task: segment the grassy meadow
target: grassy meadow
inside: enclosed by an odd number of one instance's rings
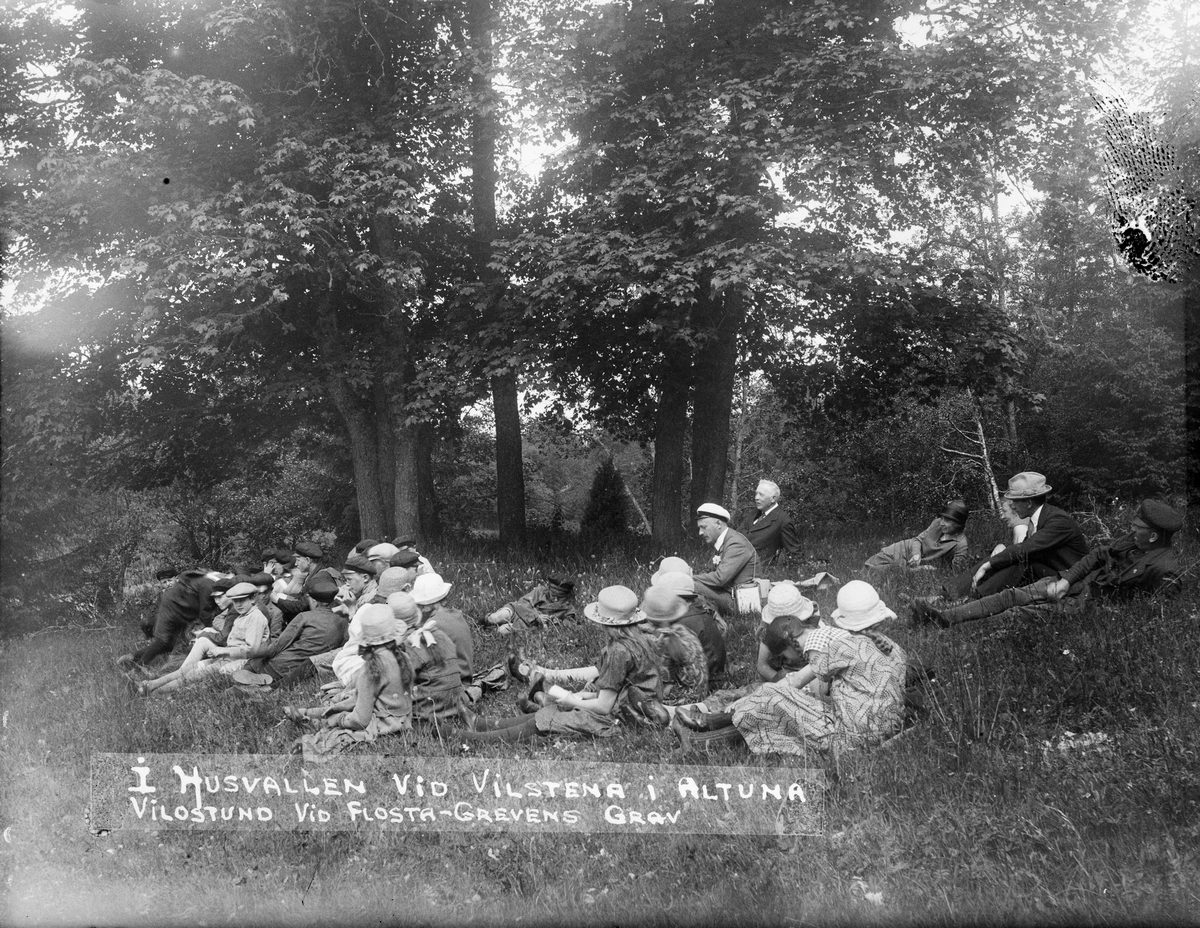
[[[794,842],[765,837],[404,835],[394,832],[115,832],[94,837],[87,824],[89,758],[93,752],[286,753],[297,731],[280,714],[285,702],[314,704],[316,684],[255,701],[221,684],[148,700],[130,696],[112,661],[138,640],[136,621],[36,632],[0,640],[3,921],[7,924],[171,925],[634,924],[797,925],[807,923],[1197,923],[1200,914],[1200,595],[1195,542],[1183,542],[1191,589],[1175,601],[1119,607],[1096,603],[1079,619],[1006,625],[976,623],[944,632],[909,628],[902,597],[932,592],[939,576],[928,571],[886,578],[876,586],[902,618],[883,629],[939,672],[928,718],[885,750],[842,756],[832,773],[826,834]],[[652,571],[649,553],[550,553],[537,564],[491,551],[435,549],[426,552],[454,586],[449,602],[476,617],[523,592],[543,572],[577,576],[580,606],[609,582],[644,589]],[[496,747],[495,756],[763,766],[775,761],[724,744],[684,755],[671,733],[637,729],[603,742],[555,740]],[[811,561],[773,572],[776,579],[828,570],[844,581],[858,576],[862,559],[899,534],[861,531],[807,541]],[[543,646],[564,666],[591,659],[603,643],[601,630],[584,622],[547,633]],[[730,683],[747,683],[754,674],[752,622],[730,628]],[[478,667],[503,659],[506,641],[492,631],[476,632]],[[460,753],[458,738],[419,735],[419,754]],[[486,697],[479,710],[490,716],[511,713],[519,688]],[[825,615],[836,605],[832,591],[816,594]]]

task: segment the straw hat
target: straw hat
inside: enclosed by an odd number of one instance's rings
[[[685,561],[681,558],[673,556],[669,556],[664,558],[651,578],[651,584],[657,584],[662,576],[668,573],[683,573],[691,577],[693,573],[692,567]]]
[[[408,584],[411,572],[403,568],[395,567],[387,567],[378,577],[376,595],[386,599],[390,594],[402,591],[404,586]]]
[[[652,586],[665,588],[680,597],[692,597],[696,595],[695,584],[692,574],[675,571],[667,571],[669,572],[655,574],[652,582]]]
[[[845,584],[838,592],[837,601],[838,605],[829,618],[838,627],[852,631],[862,630],[888,619],[896,619],[896,614],[883,603],[875,589],[870,584],[860,580],[854,580]]]
[[[405,626],[405,632],[409,624],[416,622],[419,618],[419,607],[411,595],[405,592],[395,592],[387,596],[387,604],[398,621]]]
[[[1022,472],[1013,476],[1008,483],[1008,488],[1003,497],[1009,499],[1024,499],[1036,497],[1048,494],[1053,488],[1046,484],[1045,475],[1035,472]]]
[[[646,590],[643,596],[640,609],[641,617],[657,624],[669,624],[684,616],[688,610],[687,604],[677,595],[665,586],[652,586]]]
[[[429,605],[439,602],[447,596],[453,584],[444,581],[441,576],[435,573],[427,573],[417,577],[413,584],[412,596],[416,603],[421,606]]]
[[[584,610],[585,616],[590,620],[599,624],[614,627],[635,624],[642,621],[642,617],[638,612],[638,599],[634,591],[624,586],[617,585],[604,588],[599,593],[596,601],[587,605]]]
[[[358,610],[356,617],[360,624],[361,634],[359,642],[360,646],[375,646],[399,639],[407,629],[402,627],[403,623],[398,620],[391,606],[380,604],[368,604]]]
[[[810,618],[816,609],[815,603],[805,597],[792,581],[784,580],[773,584],[767,596],[767,601],[762,610],[762,623],[770,624],[777,616],[791,615],[803,620]]]

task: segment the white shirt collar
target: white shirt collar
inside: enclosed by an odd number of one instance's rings
[[[1039,525],[1040,515],[1044,508],[1044,504],[1038,507],[1036,511],[1031,515],[1030,520],[1033,531],[1037,529]]]
[[[761,510],[761,516],[759,517],[764,517],[769,514],[773,511],[778,507],[778,503],[776,502],[771,504],[771,506],[764,510]]]
[[[714,548],[719,551],[721,550],[729,530],[727,526],[718,537],[714,543]]]

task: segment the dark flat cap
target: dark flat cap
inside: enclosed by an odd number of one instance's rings
[[[273,583],[273,578],[269,573],[259,571],[250,576],[249,581],[256,586],[263,586],[270,587]]]
[[[319,559],[323,557],[323,550],[316,544],[312,542],[305,541],[293,544],[293,551],[296,555],[305,556],[314,559]]]
[[[163,568],[156,571],[155,576],[156,580],[163,581],[163,580],[172,579],[177,576],[178,570],[174,568]]]
[[[366,574],[373,577],[376,573],[374,564],[369,560],[360,554],[351,553],[346,559],[344,566],[344,570],[352,570],[357,572]]]
[[[420,559],[415,550],[411,549],[405,549],[398,552],[391,557],[389,561],[390,566],[406,568],[412,567],[418,564]]]
[[[954,500],[946,504],[940,515],[951,520],[956,522],[960,525],[965,525],[970,513],[969,507],[961,500]]]
[[[215,593],[223,593],[229,590],[234,585],[235,581],[233,577],[221,577],[213,581],[211,590]]]
[[[575,581],[571,579],[565,578],[547,577],[547,584],[550,589],[560,595],[568,597],[573,595],[575,587]]]
[[[1169,535],[1179,530],[1182,525],[1182,516],[1175,510],[1164,502],[1154,499],[1144,499],[1140,505],[1138,514],[1147,525]]]
[[[415,540],[410,536],[398,536],[390,542],[397,547],[402,548],[408,547],[415,548],[416,544]]]
[[[368,538],[362,540],[355,545],[354,550],[355,553],[364,554],[372,548],[381,543],[377,540]]]
[[[320,571],[309,577],[304,586],[304,592],[315,600],[325,603],[332,602],[338,592],[338,583],[324,571]]]

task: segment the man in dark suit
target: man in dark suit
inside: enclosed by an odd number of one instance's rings
[[[1031,519],[1031,527],[1026,539],[991,556],[977,568],[972,578],[971,588],[974,595],[984,597],[1008,588],[1023,586],[1048,577],[1056,578],[1088,554],[1088,545],[1079,526],[1068,513],[1045,503],[1052,488],[1041,473],[1023,472],[1011,478],[1004,496],[1011,501],[1014,510],[1021,519]]]
[[[918,601],[913,608],[913,621],[918,624],[934,624],[944,627],[994,616],[1040,615],[1048,612],[1077,613],[1082,610],[1089,595],[1095,593],[1111,599],[1123,599],[1138,595],[1172,595],[1182,588],[1183,572],[1172,547],[1172,536],[1182,525],[1181,515],[1161,500],[1148,499],[1143,501],[1132,520],[1129,533],[1088,554],[1056,578],[1045,578],[1028,586],[1008,589],[958,606],[940,609]]]
[[[742,583],[753,579],[758,559],[753,545],[742,535],[729,527],[730,513],[719,505],[707,503],[697,508],[697,524],[700,536],[713,545],[717,553],[713,558],[714,570],[694,574],[693,578],[697,593],[705,596],[723,615],[732,616],[737,612],[733,592]]]
[[[800,546],[799,534],[788,512],[779,507],[780,488],[772,481],[764,479],[757,485],[755,496],[755,508],[744,509],[734,521],[734,527],[748,539],[756,551],[760,564],[770,566],[778,560],[782,553],[795,554],[799,552]]]

